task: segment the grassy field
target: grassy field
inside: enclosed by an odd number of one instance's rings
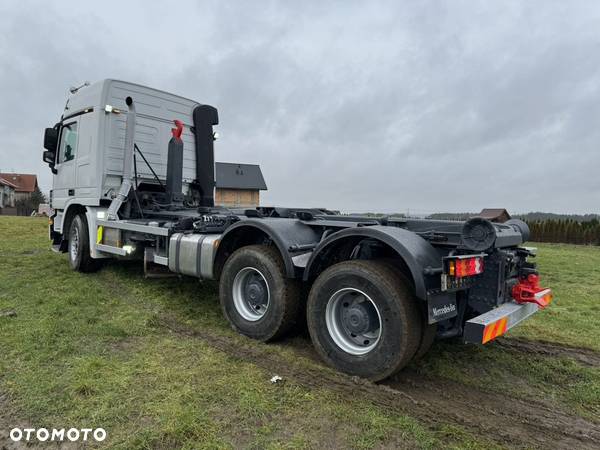
[[[448,413],[439,417],[422,411],[437,400],[418,390],[421,381],[434,390],[441,386],[464,397],[480,394],[492,400],[515,398],[510,407],[523,403],[519,413],[526,414],[531,403],[560,413],[564,424],[584,422],[595,429],[600,415],[600,343],[596,337],[600,318],[600,248],[539,244],[539,261],[544,283],[556,290],[555,304],[512,331],[505,340],[483,347],[438,342],[429,354],[385,386],[363,385],[333,372],[317,360],[304,334],[270,345],[259,344],[234,334],[221,316],[215,284],[189,279],[144,279],[141,265],[114,261],[95,274],[81,274],[70,271],[66,256],[50,252],[44,219],[0,217],[0,449],[12,426],[59,427],[104,427],[109,435],[103,446],[122,449],[147,448],[497,448],[517,446],[520,438],[534,445],[544,436],[528,438],[525,420],[521,421],[524,435],[508,442],[500,431],[458,418],[451,410],[452,398],[438,405],[448,407]],[[268,380],[279,373],[285,380],[274,385]],[[498,416],[509,424],[511,417]],[[13,310],[17,315],[1,314]]]

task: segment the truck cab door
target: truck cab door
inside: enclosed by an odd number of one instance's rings
[[[55,168],[57,172],[54,177],[53,183],[52,202],[53,209],[63,209],[68,201],[75,197],[76,177],[77,151],[79,136],[78,130],[80,121],[76,118],[64,123],[61,129],[59,144],[58,149],[57,162]]]

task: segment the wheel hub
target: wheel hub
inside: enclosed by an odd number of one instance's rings
[[[380,314],[374,301],[365,293],[355,288],[348,287],[335,292],[328,301],[325,313],[326,325],[330,336],[337,346],[347,353],[354,355],[365,355],[376,347],[382,335],[382,322]]]
[[[342,314],[342,320],[349,331],[356,334],[362,334],[372,330],[373,324],[374,321],[365,304],[361,303],[362,304],[356,304],[350,307],[344,308]]]
[[[262,306],[266,304],[267,299],[266,286],[259,282],[254,280],[247,283],[245,287],[245,295],[247,300],[251,307],[258,309]]]
[[[258,269],[251,267],[247,267],[240,270],[236,275],[233,282],[233,301],[235,308],[242,318],[249,321],[256,321],[262,318],[265,314],[269,306],[270,298],[269,287],[265,277]]]

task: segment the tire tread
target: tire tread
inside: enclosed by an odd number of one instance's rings
[[[409,281],[400,271],[396,270],[387,261],[371,260],[355,260],[342,262],[329,267],[317,278],[309,295],[308,308],[308,316],[309,331],[314,345],[320,355],[327,361],[332,362],[328,349],[324,348],[316,337],[319,331],[315,329],[316,325],[310,318],[312,311],[311,305],[317,301],[316,296],[321,284],[338,273],[345,273],[350,269],[356,273],[363,273],[366,278],[383,287],[386,291],[395,293],[395,298],[399,300],[397,304],[406,323],[411,325],[402,327],[402,336],[398,337],[405,340],[406,344],[403,353],[384,371],[368,377],[373,381],[379,381],[389,377],[406,366],[414,356],[417,351],[421,340],[422,322],[420,312]]]
[[[253,258],[258,253],[278,269],[279,275],[283,280],[282,290],[283,308],[283,313],[278,322],[273,328],[272,333],[265,333],[262,337],[254,337],[264,342],[274,341],[281,338],[291,331],[296,323],[301,309],[301,286],[298,280],[287,278],[286,269],[283,261],[277,249],[271,246],[261,245],[250,245],[242,247],[234,252],[225,263],[221,276],[220,291],[220,297],[223,313],[235,330],[243,334],[247,334],[237,326],[229,316],[226,303],[225,290],[228,289],[223,280],[227,278],[226,273],[229,269],[228,265],[234,260],[231,258],[240,258],[242,254],[251,253]]]
[[[87,221],[84,214],[78,213],[73,219],[71,223],[71,228],[69,231],[71,235],[73,227],[78,226],[78,222],[81,226],[80,233],[80,244],[81,258],[79,264],[74,267],[71,261],[72,268],[76,271],[84,273],[89,273],[97,271],[100,267],[100,261],[91,257],[89,241],[89,231]],[[69,258],[70,260],[70,248],[68,248]]]

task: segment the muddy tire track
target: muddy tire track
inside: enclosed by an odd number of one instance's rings
[[[427,379],[414,373],[404,372],[383,384],[375,384],[369,381],[335,372],[326,367],[314,368],[295,364],[269,350],[253,343],[243,344],[237,340],[203,331],[188,328],[171,318],[161,318],[158,324],[177,334],[199,339],[216,349],[234,357],[250,362],[303,386],[316,389],[325,388],[348,398],[358,398],[395,412],[412,416],[435,428],[448,423],[460,425],[486,438],[511,447],[528,447],[594,449],[600,448],[600,424],[572,415],[542,402],[522,400],[484,391],[441,379]]]
[[[583,365],[593,367],[600,367],[600,353],[590,349],[570,346],[544,341],[531,340],[516,338],[501,338],[496,341],[496,345],[511,350],[540,356],[568,358],[573,359]]]
[[[477,427],[487,435],[501,437],[516,446],[530,446],[548,448],[600,448],[600,424],[592,422],[559,409],[554,405],[542,401],[529,399],[525,400],[511,396],[506,396],[461,384],[457,382],[440,378],[429,378],[410,371],[404,371],[384,383],[388,387],[401,392],[410,392],[412,396],[438,408],[440,412],[450,418],[455,417],[467,427],[473,420],[477,421]]]

